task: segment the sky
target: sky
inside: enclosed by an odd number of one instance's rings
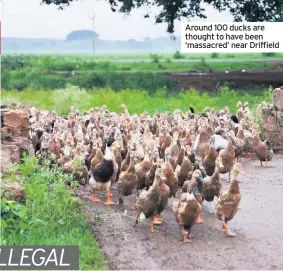
[[[109,40],[125,40],[132,39],[141,40],[146,37],[155,38],[168,35],[166,32],[166,24],[155,24],[154,18],[146,19],[143,16],[148,9],[142,8],[131,13],[131,15],[125,15],[116,12],[114,13],[110,10],[110,6],[103,0],[80,0],[67,7],[62,11],[53,5],[49,6],[40,4],[41,0],[1,0],[1,7],[2,37],[48,38],[61,39],[65,39],[66,35],[74,30],[87,29],[92,29],[92,25],[91,16],[93,11],[95,15],[95,31],[100,35],[100,39]],[[205,21],[218,22],[227,22],[232,21],[232,17],[227,13],[220,13],[208,6],[206,13],[208,17]],[[175,28],[175,35],[180,35],[180,23],[176,21]],[[152,14],[156,14],[159,9],[152,9]],[[190,21],[200,21],[198,18]]]

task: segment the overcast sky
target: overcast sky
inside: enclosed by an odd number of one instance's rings
[[[146,37],[154,38],[166,35],[166,24],[154,25],[154,18],[150,19],[144,19],[143,16],[146,12],[145,8],[134,11],[131,15],[127,16],[119,13],[114,13],[110,10],[109,6],[105,1],[91,0],[81,0],[72,4],[63,11],[59,10],[56,6],[40,5],[41,0],[2,0],[2,14],[1,18],[2,24],[2,37],[17,37],[40,38],[51,38],[64,39],[69,32],[80,29],[91,29],[92,25],[90,18],[93,9],[96,15],[95,22],[95,31],[99,33],[101,39],[114,40],[123,40],[134,39],[141,40]],[[226,13],[219,13],[211,8],[207,8],[207,21],[218,22],[227,22],[232,21],[232,17]],[[180,35],[180,25],[177,21],[176,26],[176,35]]]

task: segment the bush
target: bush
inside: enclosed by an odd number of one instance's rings
[[[218,58],[219,57],[219,53],[214,52],[214,53],[211,54],[211,58]]]
[[[173,55],[173,58],[176,59],[181,59],[185,58],[185,55],[181,54],[180,51],[177,50]]]
[[[202,72],[212,72],[214,71],[212,66],[211,66],[208,64],[207,63],[203,57],[200,62],[194,65],[194,67],[197,71]]]
[[[151,52],[150,57],[152,60],[151,62],[154,63],[159,63],[159,62],[162,57],[163,56],[156,54],[152,54]]]
[[[54,90],[52,97],[53,102],[55,109],[56,110],[58,114],[67,114],[70,110],[71,106],[75,105],[74,106],[79,109],[86,108],[90,107],[91,103],[90,101],[91,97],[88,92],[84,89],[71,85],[68,84],[65,88]],[[64,107],[61,106],[64,104]]]
[[[12,55],[14,56],[8,55],[2,55],[1,58],[1,70],[3,70],[8,71],[21,69],[27,67],[31,65],[31,60],[32,58],[27,56],[21,55]]]
[[[276,56],[276,53],[272,52],[267,52],[269,53],[262,53],[262,55],[267,57]]]

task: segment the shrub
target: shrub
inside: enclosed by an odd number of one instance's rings
[[[197,71],[202,72],[212,72],[214,71],[212,66],[211,66],[208,64],[207,63],[203,57],[200,62],[194,65],[194,67]]]
[[[86,108],[90,107],[90,101],[91,97],[88,92],[84,89],[71,85],[68,84],[65,88],[54,90],[52,96],[53,103],[56,111],[60,114],[67,114],[70,110],[71,106],[75,105],[74,106],[79,109]],[[64,105],[63,107],[61,106]]]
[[[219,53],[214,52],[214,53],[211,54],[211,58],[218,58],[219,57]]]
[[[185,58],[185,55],[181,54],[180,51],[177,50],[173,55],[173,58],[176,59],[181,59]]]
[[[262,55],[267,57],[276,56],[276,53],[272,52],[268,52],[266,53],[262,53]]]
[[[151,52],[150,57],[152,60],[151,62],[154,63],[159,63],[159,62],[162,57],[163,56],[156,54],[152,54]]]

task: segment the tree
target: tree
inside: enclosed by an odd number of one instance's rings
[[[85,40],[94,38],[97,39],[99,35],[95,32],[90,30],[76,30],[71,32],[66,36],[66,40],[70,41],[81,40]]]
[[[179,20],[185,18],[188,20],[192,18],[206,18],[205,11],[203,7],[204,3],[209,4],[219,11],[227,11],[234,17],[234,21],[238,22],[241,21],[257,22],[272,21],[277,21],[280,16],[281,16],[283,8],[283,0],[204,0],[143,0],[106,0],[109,4],[111,9],[113,12],[118,11],[124,13],[130,13],[133,9],[145,6],[149,7],[157,6],[162,8],[161,12],[155,17],[156,23],[160,23],[164,22],[167,23],[167,32],[172,33],[174,32],[174,24],[175,20]],[[77,1],[79,0],[40,0],[46,4],[55,4],[61,9],[73,2]],[[149,14],[144,14],[145,18],[149,17]]]

